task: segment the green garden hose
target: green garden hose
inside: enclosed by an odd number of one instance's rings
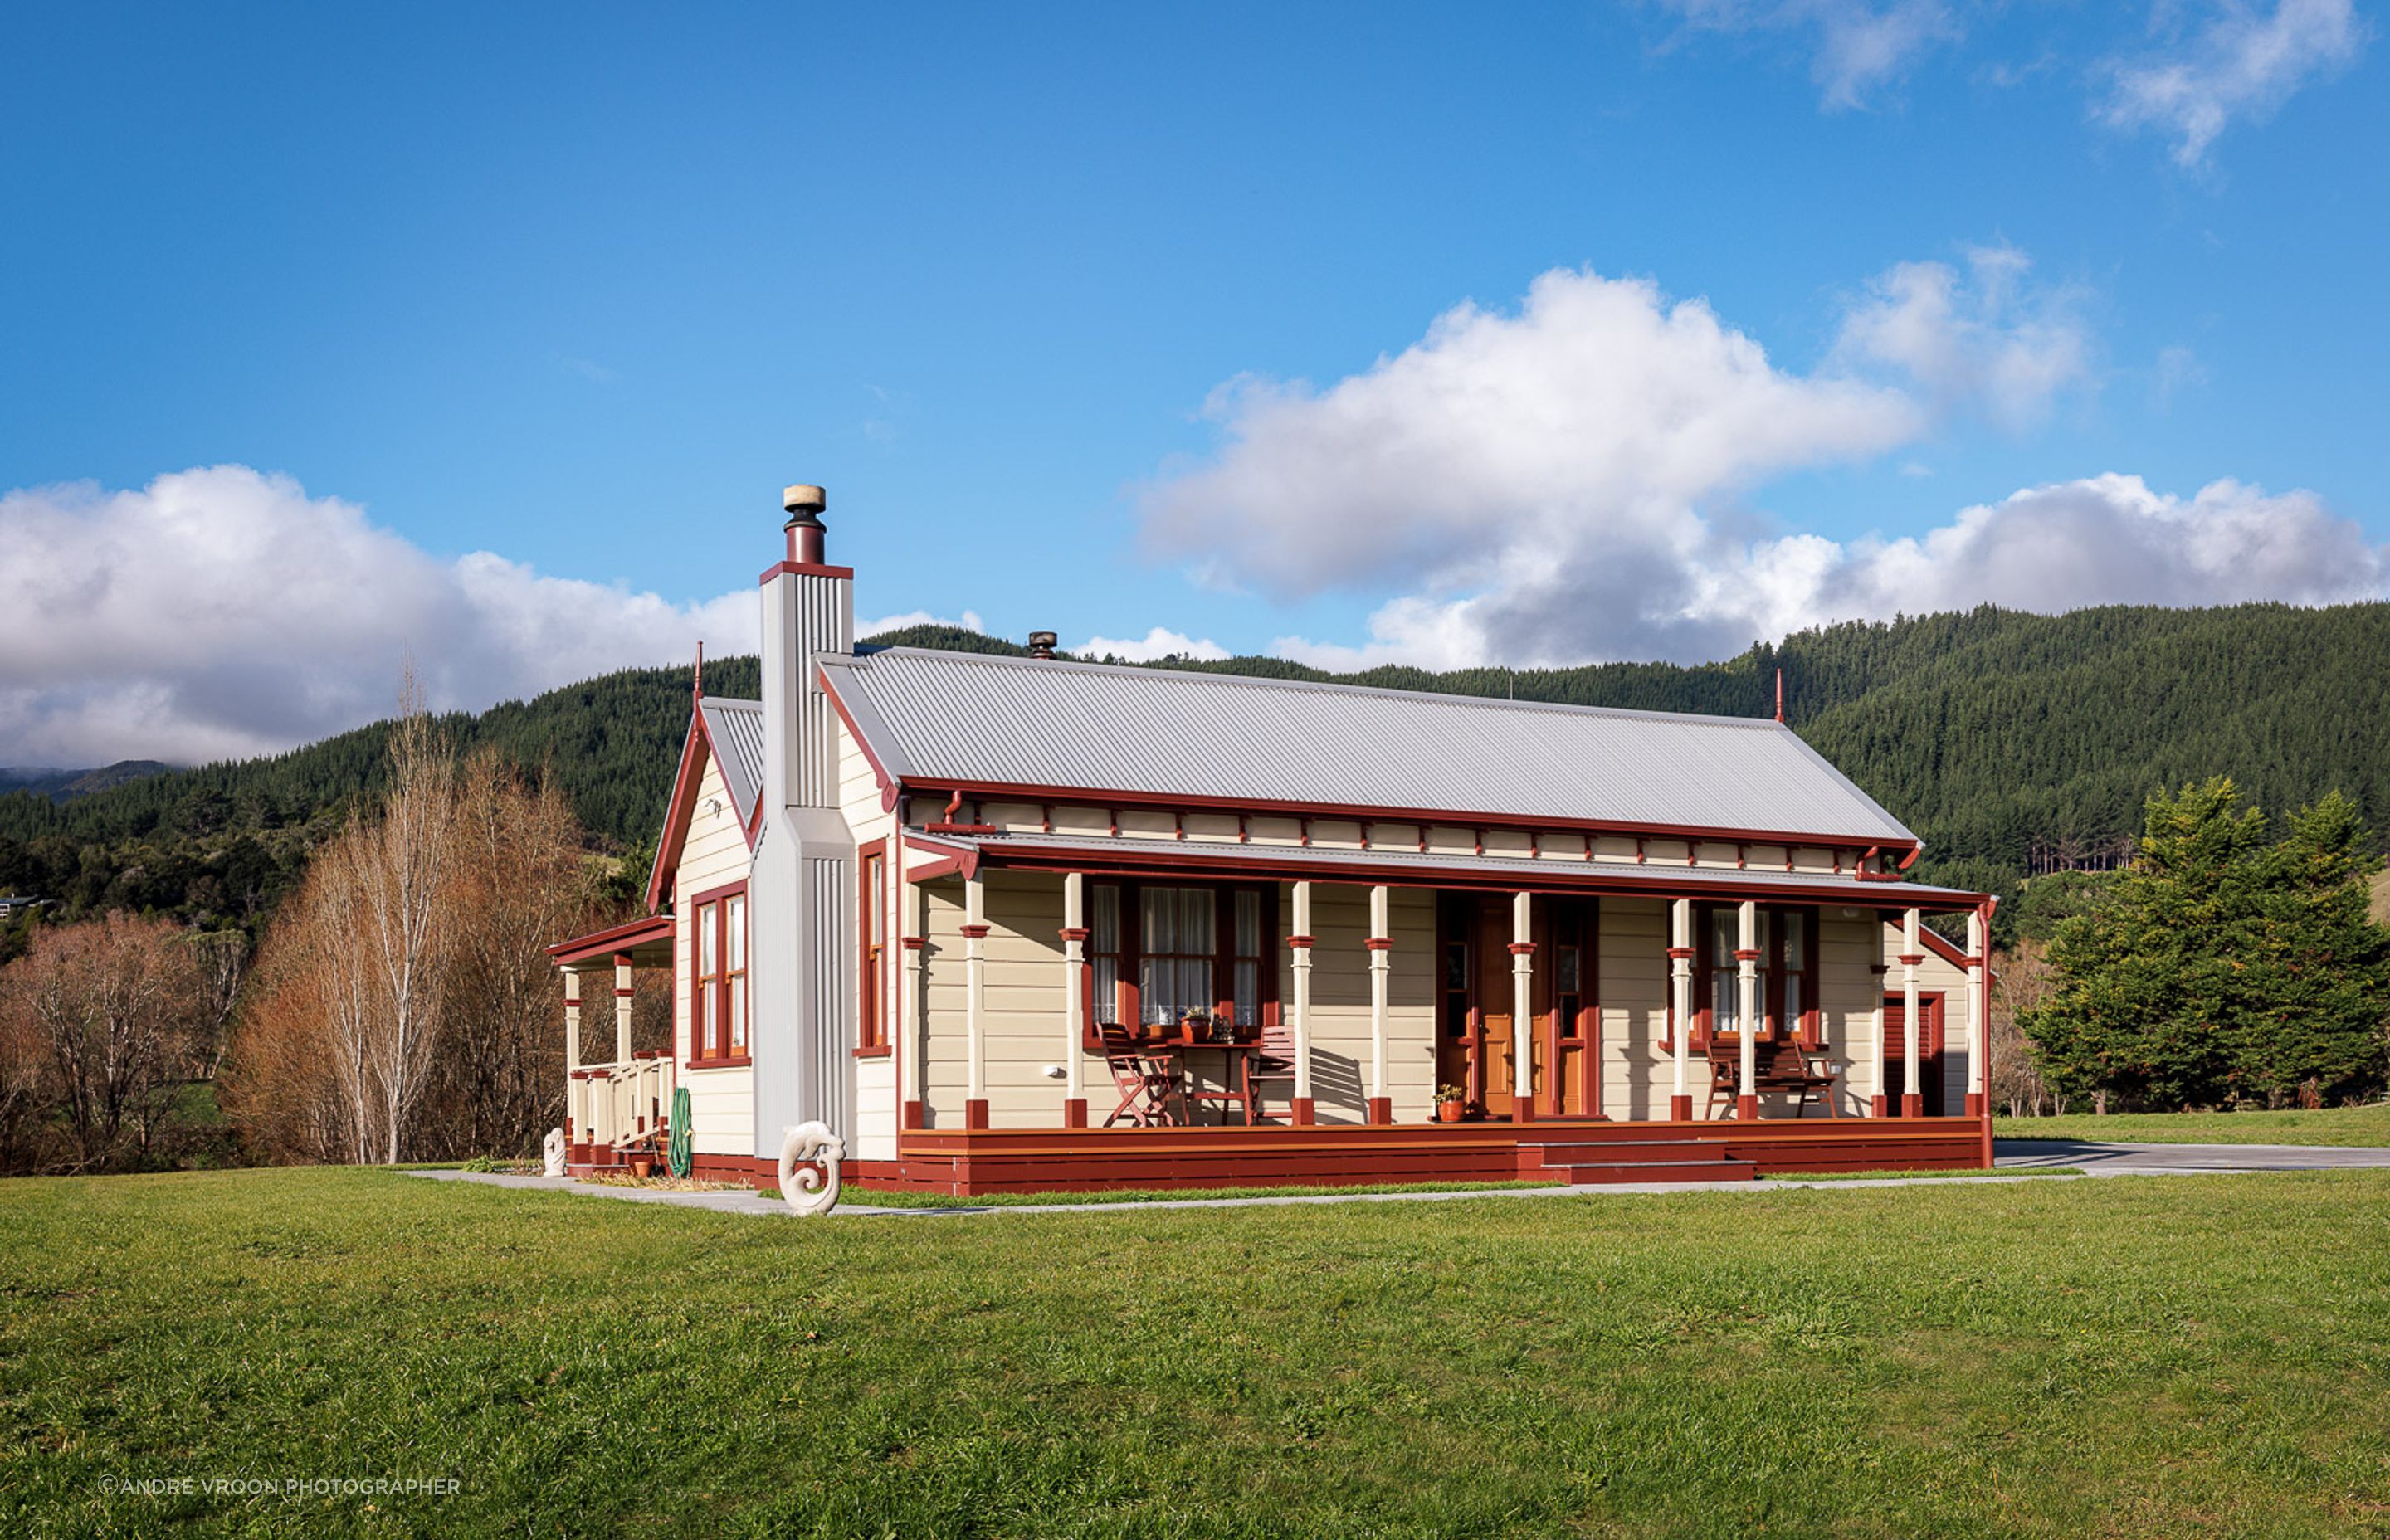
[[[691,1101],[688,1087],[675,1086],[671,1107],[667,1157],[668,1167],[674,1176],[686,1179],[691,1174],[693,1152]]]

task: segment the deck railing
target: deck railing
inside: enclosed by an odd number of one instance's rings
[[[637,1055],[626,1062],[584,1066],[570,1072],[569,1090],[570,1145],[618,1149],[663,1130],[674,1086],[673,1063],[668,1055],[658,1054]]]

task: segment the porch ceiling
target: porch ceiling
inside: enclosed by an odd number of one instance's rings
[[[1679,897],[1786,897],[1889,910],[1915,907],[1934,912],[1972,909],[1983,894],[1907,881],[1864,880],[1846,875],[1551,857],[1536,858],[1233,842],[1193,839],[1179,841],[1035,834],[940,835],[907,834],[908,846],[954,853],[970,869],[984,862],[1005,866],[1069,870],[1167,869],[1231,879],[1265,875],[1399,886],[1446,886],[1520,891],[1585,891]]]
[[[627,955],[634,968],[670,968],[673,964],[674,918],[669,914],[652,916],[550,945],[547,951],[557,968],[575,971],[611,967],[616,955]]]

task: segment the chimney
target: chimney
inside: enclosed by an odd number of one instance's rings
[[[825,562],[824,487],[799,483],[783,489],[785,558],[763,573],[763,687],[765,751],[765,803],[772,808],[828,808],[836,802],[829,707],[813,661],[820,655],[853,652],[853,571]]]
[[[1049,660],[1054,656],[1058,639],[1057,634],[1051,631],[1034,631],[1029,634],[1027,640],[1028,654],[1031,658]]]
[[[784,488],[783,506],[790,517],[785,528],[788,562],[819,566],[824,564],[825,527],[819,516],[827,508],[826,488],[814,484],[796,484]]]

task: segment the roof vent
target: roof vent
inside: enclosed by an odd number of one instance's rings
[[[784,528],[788,541],[788,559],[792,562],[820,566],[824,561],[825,527],[819,517],[827,506],[826,488],[813,484],[797,484],[785,487],[783,496],[784,510],[790,517]]]
[[[1035,631],[1029,634],[1027,644],[1028,655],[1034,659],[1051,660],[1054,656],[1058,639],[1057,634],[1051,631]]]

